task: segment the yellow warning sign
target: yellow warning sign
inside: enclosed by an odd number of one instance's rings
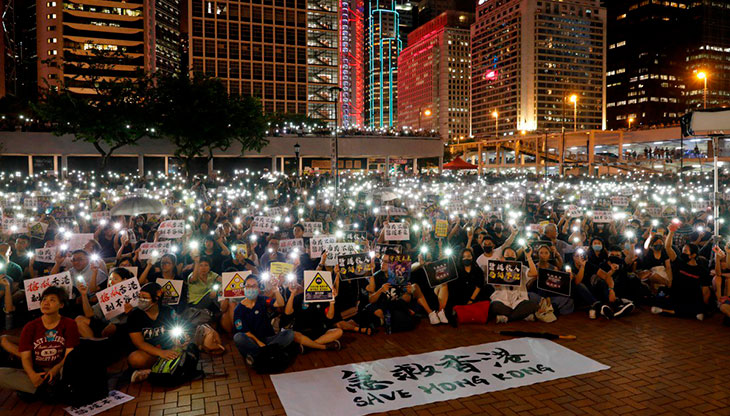
[[[162,293],[163,297],[171,297],[169,298],[181,296],[180,295],[172,283],[172,282],[168,281],[162,288]]]
[[[244,276],[238,273],[230,273],[234,276],[224,276],[229,273],[224,273],[223,279],[224,285],[223,296],[224,298],[233,297],[244,297],[244,289],[245,281]]]
[[[332,301],[334,298],[333,293],[331,272],[321,271],[305,271],[304,274],[305,285],[304,302],[323,302]]]

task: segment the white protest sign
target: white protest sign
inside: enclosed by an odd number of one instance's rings
[[[327,271],[304,271],[304,302],[330,302],[334,300],[332,278],[332,273]]]
[[[152,258],[155,251],[158,257],[170,252],[171,242],[169,241],[157,241],[159,242],[143,243],[140,246],[139,259],[143,260]]]
[[[112,390],[107,397],[87,405],[78,407],[67,407],[63,409],[72,416],[93,416],[125,403],[134,400],[134,397],[118,391],[116,390]]]
[[[569,218],[576,218],[582,216],[582,213],[581,208],[575,205],[569,205],[566,210],[566,217]]]
[[[244,289],[246,277],[251,274],[251,271],[241,271],[237,272],[226,272],[221,275],[222,291],[222,296],[219,298],[241,298],[245,297]]]
[[[285,213],[282,207],[268,207],[270,208],[266,211],[265,211],[268,216],[273,217],[281,216]]]
[[[662,208],[657,206],[649,206],[645,208],[647,214],[651,216],[652,217],[657,217],[661,216],[662,210]]]
[[[303,234],[304,237],[313,237],[316,233],[323,234],[323,226],[321,222],[303,222],[302,225],[304,229]]]
[[[27,233],[28,231],[28,222],[29,222],[27,217],[22,218],[8,217],[3,217],[2,222],[2,226],[3,230],[6,234]]]
[[[703,211],[708,209],[712,206],[711,205],[709,201],[703,201],[699,200],[701,201],[691,201],[690,205],[692,211]]]
[[[67,243],[69,251],[79,250],[84,248],[84,247],[90,240],[94,239],[94,234],[90,233],[74,233],[69,239]]]
[[[55,259],[58,251],[58,246],[52,246],[54,247],[42,248],[36,249],[34,254],[35,258],[35,262],[48,263],[55,263]]]
[[[98,224],[103,220],[107,221],[108,223],[111,219],[111,212],[109,211],[97,211],[95,212],[91,212],[90,215],[93,222]]]
[[[341,255],[345,255],[354,254],[358,253],[358,249],[356,243],[329,243],[324,245],[324,250],[327,254],[327,258],[325,262],[325,266],[334,266],[337,262],[337,257]]]
[[[609,223],[613,221],[613,213],[610,211],[593,211],[593,222],[597,224],[602,223]]]
[[[260,216],[256,216],[253,221],[252,226],[252,231],[256,233],[275,233],[275,226],[276,222],[273,217]]]
[[[96,295],[105,318],[109,320],[123,313],[125,304],[128,303],[133,307],[137,307],[140,287],[137,278],[132,278],[121,282],[98,292]]]
[[[384,231],[384,237],[386,241],[401,241],[410,239],[409,228],[407,223],[394,222],[390,222],[385,224]]]
[[[320,258],[323,251],[326,245],[336,243],[336,236],[332,235],[322,235],[311,238],[310,243],[310,258]]]
[[[23,206],[25,209],[34,210],[38,207],[39,202],[38,198],[33,196],[28,196],[30,197],[25,197],[23,201]]]
[[[404,216],[408,215],[408,213],[407,209],[402,207],[387,206],[383,206],[379,208],[379,212],[378,215],[402,216]]]
[[[70,299],[72,292],[72,281],[70,273],[67,271],[61,273],[25,280],[23,281],[28,309],[29,311],[41,308],[40,307],[41,297],[45,289],[52,286],[56,286],[65,289]]]
[[[183,237],[185,233],[185,220],[169,220],[161,223],[158,229],[159,237],[167,239],[175,239]]]
[[[615,196],[611,197],[611,205],[614,207],[628,207],[629,205],[629,198],[625,196]]]
[[[299,253],[304,253],[304,242],[303,238],[296,238],[294,239],[288,239],[280,240],[279,247],[278,251],[282,253],[287,254],[296,249],[297,249]]]
[[[177,305],[179,302],[182,294],[183,286],[184,281],[180,280],[165,279],[157,278],[156,283],[160,285],[162,292],[162,301],[163,305]]]
[[[530,338],[519,338],[510,340],[366,362],[356,363],[270,376],[287,416],[301,416],[319,414],[322,410],[322,398],[327,397],[327,413],[334,415],[360,416],[368,414],[385,412],[448,400],[456,403],[459,398],[520,387],[563,378],[605,370],[609,367],[549,340]]]

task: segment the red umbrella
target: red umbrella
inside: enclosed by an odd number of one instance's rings
[[[478,166],[467,162],[457,156],[457,157],[450,162],[443,165],[443,169],[453,170],[470,169],[478,169]]]

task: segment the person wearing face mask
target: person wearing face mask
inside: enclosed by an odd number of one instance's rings
[[[160,304],[161,293],[162,289],[158,283],[148,283],[140,289],[137,307],[129,312],[128,323],[129,335],[132,343],[136,349],[127,357],[130,367],[137,370],[148,370],[146,371],[135,371],[132,375],[131,382],[138,382],[144,380],[149,374],[149,369],[154,365],[158,358],[169,360],[179,356],[179,352],[173,349],[174,345],[172,337],[166,332],[175,324],[175,314],[171,308]]]
[[[522,271],[521,281],[519,286],[495,286],[494,291],[491,295],[490,316],[495,316],[495,323],[506,323],[512,321],[526,320],[531,321],[535,321],[535,314],[538,310],[538,303],[534,301],[530,300],[527,290],[528,281],[528,276],[537,276],[537,269],[531,255],[531,249],[528,245],[524,250],[529,266],[529,273],[523,264]],[[504,255],[497,260],[508,261],[517,261],[517,253],[510,247],[506,247],[503,251]]]
[[[684,244],[682,251],[678,257],[672,246],[674,235],[679,225],[673,223],[669,228],[669,233],[665,241],[665,249],[672,265],[672,284],[669,299],[658,301],[656,306],[652,307],[651,312],[656,314],[660,313],[686,317],[693,317],[700,321],[704,319],[704,314],[708,307],[710,300],[712,279],[704,261],[698,259],[699,248],[693,244]]]
[[[494,290],[491,286],[484,287],[484,274],[474,261],[474,255],[471,249],[466,248],[461,251],[461,262],[457,261],[458,273],[458,277],[456,280],[449,282],[449,303],[452,305],[460,305],[471,304],[478,301],[488,299],[491,294]]]
[[[249,365],[253,364],[261,348],[268,345],[278,345],[282,347],[286,347],[293,343],[295,336],[293,331],[288,329],[281,329],[278,335],[273,329],[268,313],[268,307],[278,308],[286,305],[285,301],[277,285],[278,281],[270,279],[272,284],[270,293],[273,297],[260,295],[259,288],[259,281],[255,275],[251,274],[246,277],[244,284],[244,293],[245,297],[236,307],[234,311],[234,333],[233,341],[241,354]]]
[[[597,268],[601,264],[607,259],[608,255],[606,250],[602,239],[597,237],[590,238],[590,244],[588,252],[587,261],[590,265]]]
[[[502,246],[506,240],[507,240],[508,236],[504,234],[504,223],[502,220],[496,219],[492,227],[492,232],[491,234],[492,240],[496,246]]]
[[[671,263],[669,257],[664,249],[664,242],[662,236],[656,235],[649,240],[648,248],[641,257],[637,266],[639,277],[651,287],[655,293],[659,286],[671,287],[672,279]]]
[[[607,319],[618,318],[622,316],[630,314],[635,308],[633,302],[627,298],[631,296],[629,293],[630,284],[625,261],[620,247],[615,246],[610,248],[607,260],[599,266],[598,272],[592,276],[591,281],[594,295],[601,303],[600,314]]]
[[[501,257],[504,249],[511,246],[517,235],[517,227],[511,229],[510,235],[501,246],[497,247],[493,238],[487,235],[483,240],[482,244],[483,254],[477,258],[477,264],[482,270],[486,269],[488,260],[493,259],[497,259]]]

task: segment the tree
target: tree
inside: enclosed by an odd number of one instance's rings
[[[102,171],[106,170],[109,159],[115,151],[124,146],[136,145],[143,136],[154,136],[155,131],[152,122],[152,115],[149,111],[149,95],[151,87],[151,79],[140,71],[124,78],[110,78],[103,75],[117,63],[115,55],[99,51],[95,51],[86,64],[80,67],[79,75],[68,81],[71,86],[65,84],[55,87],[46,85],[39,104],[33,105],[34,109],[41,119],[51,124],[52,130],[55,135],[73,134],[76,141],[81,140],[91,143],[102,157]]]
[[[268,142],[264,137],[266,129],[266,121],[259,100],[253,97],[242,97],[230,96],[220,80],[199,74],[191,78],[185,76],[169,75],[158,78],[154,96],[153,112],[156,118],[159,134],[172,142],[176,148],[175,156],[182,160],[187,177],[190,178],[191,166],[195,157],[201,157],[209,161],[213,156],[215,150],[225,151],[238,142],[241,147],[241,154],[250,150],[260,151]]]

